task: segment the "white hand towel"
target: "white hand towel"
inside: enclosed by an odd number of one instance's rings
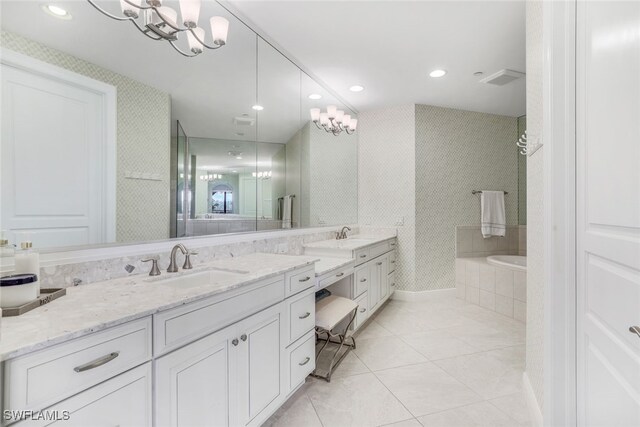
[[[483,190],[481,194],[481,231],[484,238],[495,236],[504,237],[506,230],[506,219],[504,199],[504,191],[493,191]]]
[[[284,198],[283,203],[282,226],[283,229],[288,229],[292,227],[291,220],[292,222],[292,196],[287,194]]]

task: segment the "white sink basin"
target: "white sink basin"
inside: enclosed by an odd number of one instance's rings
[[[247,274],[246,272],[234,272],[219,270],[209,270],[196,273],[188,274],[153,281],[153,283],[158,285],[182,288],[188,288],[212,285],[231,281],[238,279]]]

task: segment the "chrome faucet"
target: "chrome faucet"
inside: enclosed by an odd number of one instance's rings
[[[178,271],[178,267],[176,261],[176,255],[178,248],[185,256],[188,252],[188,251],[184,245],[180,243],[177,243],[172,249],[170,255],[170,264],[167,270],[167,272],[176,272]]]
[[[348,237],[346,231],[351,231],[351,228],[347,227],[349,226],[344,226],[341,230],[341,231],[336,234],[336,239],[339,240],[345,239]]]

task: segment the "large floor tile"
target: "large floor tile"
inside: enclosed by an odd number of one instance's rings
[[[491,404],[487,402],[481,402],[457,408],[418,418],[419,422],[426,427],[515,427],[518,423]]]
[[[443,329],[443,331],[451,336],[459,339],[465,342],[479,351],[487,351],[496,349],[524,344],[526,339],[526,335],[511,331],[498,330],[482,324],[476,326],[471,328],[466,326],[459,326]]]
[[[307,395],[310,399],[321,421],[324,426],[356,426],[360,427],[371,426],[378,426],[405,420],[412,418],[412,416],[389,390],[372,374],[362,374],[341,378],[337,378],[328,383],[321,380],[313,382],[307,390]]]
[[[307,384],[299,390],[272,416],[262,426],[269,427],[298,427],[302,426],[309,427],[323,427],[310,400],[306,393]]]
[[[333,372],[332,375],[332,379],[335,378],[371,372],[358,357],[351,350],[347,355]],[[330,344],[323,352],[320,358],[316,362],[316,371],[322,375],[326,375],[328,371],[332,356],[335,352],[336,346]]]
[[[400,336],[403,340],[412,347],[430,360],[434,360],[475,353],[479,350],[458,338],[452,336],[444,330],[432,330],[423,332],[410,334]]]
[[[510,395],[490,400],[492,404],[523,425],[529,425],[530,421],[530,416],[529,411],[523,392],[519,392]]]
[[[356,337],[356,340],[363,339],[391,336],[394,334],[383,327],[377,322],[373,319],[364,326],[362,330],[358,330]]]
[[[522,373],[524,369],[524,357],[521,356],[522,348],[517,347],[490,351],[440,360],[433,362],[486,399],[496,398],[519,392],[522,386]]]
[[[419,313],[411,313],[403,311],[399,312],[389,313],[386,310],[375,317],[375,321],[384,328],[394,334],[399,334],[416,332],[420,332],[424,330],[423,324],[425,321]]]
[[[395,336],[386,337],[357,340],[357,346],[354,352],[363,363],[372,371],[426,362],[427,358],[415,350],[399,338]]]
[[[408,420],[402,421],[396,423],[384,425],[383,427],[422,427],[422,425],[414,418]]]
[[[428,362],[421,364],[391,369],[375,372],[375,374],[382,382],[402,403],[416,417],[480,401],[481,397],[459,381],[432,363]]]

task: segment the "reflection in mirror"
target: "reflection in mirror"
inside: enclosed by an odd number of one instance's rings
[[[311,109],[318,109],[325,111],[333,106],[338,111],[355,119],[357,115],[345,106],[307,75],[302,75],[301,94],[302,126],[295,144],[299,145],[301,162],[300,173],[301,214],[300,221],[302,227],[357,223],[357,132],[350,135],[346,132],[335,135],[312,122]]]
[[[189,138],[189,154],[192,167],[194,171],[192,192],[193,202],[190,207],[190,213],[186,229],[186,236],[192,236],[254,231],[256,230],[257,201],[256,196],[256,144],[252,142],[245,142],[198,138]]]

